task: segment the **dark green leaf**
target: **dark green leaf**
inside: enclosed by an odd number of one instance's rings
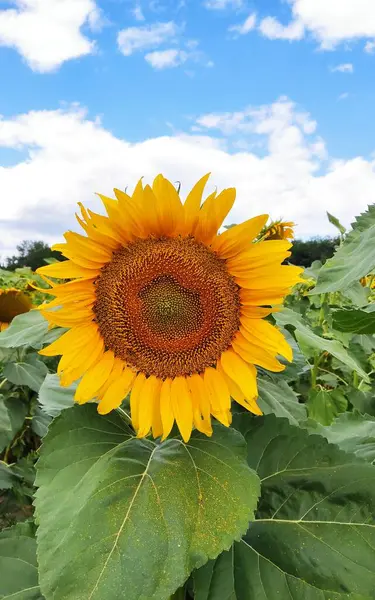
[[[339,231],[343,236],[346,232],[346,228],[342,225],[338,219],[338,218],[331,214],[327,211],[327,215],[329,222],[335,226]]]
[[[6,529],[0,533],[0,599],[5,600],[43,600],[38,583],[38,573],[36,551],[36,545],[34,527],[33,523],[20,523],[10,529]]]
[[[27,412],[26,406],[20,399],[11,397],[7,399],[0,395],[0,452],[10,443],[16,434],[21,428],[24,422]]]
[[[38,392],[48,371],[45,365],[42,361],[37,361],[36,365],[25,362],[9,363],[4,367],[3,374],[10,382],[16,385],[24,385],[37,392]]]
[[[264,378],[258,378],[258,385],[259,393],[258,404],[264,414],[274,414],[278,417],[284,417],[288,419],[291,424],[298,425],[298,422],[307,419],[306,407],[299,403],[296,395],[286,382],[281,380],[276,383],[274,383]]]
[[[255,419],[243,414],[235,416],[236,426],[244,433],[248,446],[248,459],[250,466],[257,470],[262,482],[262,494],[256,519],[241,542],[235,544],[231,553],[225,553],[216,562],[205,567],[206,575],[197,573],[197,600],[335,600],[373,598],[375,587],[375,467],[343,452],[322,438],[290,425],[288,421],[271,416]]]
[[[341,414],[329,427],[313,426],[310,429],[312,433],[318,433],[326,438],[329,442],[337,445],[344,451],[355,454],[358,457],[373,463],[375,459],[375,418],[368,415],[362,415],[356,411],[349,413],[349,412]]]
[[[246,463],[246,447],[243,437],[235,430],[217,426],[211,439],[195,432],[187,445],[179,439],[170,439],[162,444],[136,439],[116,413],[104,418],[98,415],[94,405],[66,409],[51,425],[43,445],[38,466],[36,504],[38,520],[38,549],[41,588],[47,597],[57,600],[80,600],[84,598],[95,600],[117,600],[125,594],[127,600],[166,600],[187,578],[192,570],[229,547],[234,539],[239,539],[253,517],[259,493],[259,479]]]
[[[12,488],[15,482],[16,478],[12,470],[11,466],[10,466],[2,461],[0,461],[0,490],[4,490]]]
[[[321,424],[327,426],[331,424],[336,417],[347,409],[347,400],[340,390],[334,390],[330,391],[326,390],[311,390],[309,395],[308,406],[309,417]]]
[[[327,352],[336,358],[352,370],[357,372],[365,381],[369,381],[369,377],[354,358],[350,355],[341,343],[337,340],[330,340],[320,337],[304,324],[301,316],[289,309],[284,309],[279,313],[275,314],[275,319],[280,326],[291,325],[295,328],[295,335],[302,349],[306,346],[312,350],[317,350],[320,352]]]
[[[349,309],[347,310],[338,310],[333,313],[333,328],[339,331],[346,332],[352,332],[358,334],[375,334],[375,313],[357,309]]]
[[[336,252],[334,256],[325,263],[319,273],[316,286],[310,293],[311,295],[346,290],[353,282],[358,281],[372,271],[375,267],[375,224],[370,227],[361,231],[356,231],[349,235],[343,244]]]
[[[77,385],[73,384],[72,386],[66,387],[61,387],[59,378],[57,374],[48,374],[45,379],[39,391],[39,395],[38,399],[44,412],[53,417],[59,415],[61,411],[74,405],[74,395]]]
[[[48,428],[51,422],[52,418],[44,412],[38,407],[37,408],[32,418],[31,426],[33,431],[42,438],[47,434]]]

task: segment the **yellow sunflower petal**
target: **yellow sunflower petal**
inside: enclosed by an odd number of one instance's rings
[[[198,222],[194,230],[194,236],[199,240],[207,244],[210,243],[230,211],[234,203],[236,195],[236,190],[233,188],[228,188],[215,197],[213,196],[209,197],[205,202],[200,212]]]
[[[86,268],[82,267],[70,260],[52,264],[41,267],[36,270],[37,274],[46,275],[53,278],[72,279],[70,278],[90,279],[96,277],[99,273],[99,268],[91,269]]]
[[[98,413],[104,415],[119,407],[128,393],[136,376],[134,372],[129,369],[125,368],[122,374],[114,381],[113,381],[104,395],[103,399],[98,403]]]
[[[172,381],[169,377],[168,379],[164,380],[161,387],[160,396],[160,408],[161,418],[163,430],[163,434],[162,441],[164,441],[170,433],[173,427],[174,421],[174,414],[172,406],[171,397],[171,385]]]
[[[157,200],[157,210],[160,222],[162,226],[162,233],[167,236],[173,234],[176,230],[180,231],[184,221],[184,210],[179,196],[173,185],[166,179],[162,175],[158,175],[155,179],[152,186],[153,192]]]
[[[183,439],[186,444],[189,440],[191,435],[193,423],[193,412],[191,395],[188,387],[186,377],[177,377],[172,381],[171,388],[171,400],[173,413],[177,424]]]
[[[44,356],[54,356],[68,352],[73,348],[90,345],[92,344],[94,338],[98,336],[98,329],[96,324],[91,324],[87,325],[80,325],[71,329],[65,333],[55,341],[38,352]]]
[[[193,416],[194,426],[201,432],[208,436],[212,436],[211,413],[211,408],[209,394],[207,391],[202,378],[199,374],[195,374],[187,378],[188,387],[191,393],[193,408]]]
[[[100,361],[85,373],[76,390],[75,397],[76,402],[81,403],[81,404],[93,399],[97,392],[108,378],[113,368],[115,358],[112,351],[106,351]]]
[[[212,244],[212,248],[219,253],[222,258],[229,258],[250,247],[252,241],[260,231],[268,219],[268,215],[260,215],[241,224],[230,228],[216,238]]]
[[[130,399],[130,404],[132,423],[135,431],[139,431],[139,410],[140,404],[142,400],[142,393],[143,387],[146,381],[146,377],[144,373],[139,373],[136,378],[133,385],[131,392]]]
[[[235,382],[248,401],[257,396],[256,375],[256,371],[241,358],[237,353],[230,349],[223,353],[219,361],[222,368],[227,375],[229,377]]]
[[[275,353],[269,350],[265,347],[260,347],[246,339],[241,332],[238,332],[232,342],[232,347],[246,362],[257,365],[273,372],[280,372],[285,370],[285,365],[281,364],[275,357]]]
[[[253,387],[253,394],[251,398],[246,398],[245,395],[240,388],[224,371],[220,363],[218,363],[218,369],[224,377],[229,389],[231,397],[239,404],[254,414],[259,415],[263,414],[256,402],[256,399],[258,395],[256,380],[256,368],[252,365],[248,365],[253,375],[253,379],[250,381],[254,384]]]
[[[96,397],[99,401],[103,399],[105,394],[111,385],[118,379],[119,379],[123,372],[125,367],[125,363],[119,358],[115,358],[113,368],[109,376],[102,386],[99,389],[96,393]]]
[[[137,437],[142,438],[147,436],[153,424],[155,408],[155,405],[158,405],[160,411],[160,396],[161,380],[153,375],[151,375],[144,383],[142,387],[142,393],[138,408],[139,428]]]
[[[212,412],[226,415],[228,410],[230,409],[230,396],[227,384],[221,373],[216,369],[210,367],[204,371],[203,380],[210,397]],[[223,424],[229,426],[228,422]]]
[[[210,173],[208,173],[199,180],[192,189],[185,200],[184,207],[185,221],[182,233],[186,234],[191,233],[194,229],[198,221],[201,203],[204,190],[210,175]]]
[[[99,338],[92,347],[82,347],[80,351],[76,354],[66,356],[65,354],[60,360],[58,370],[60,378],[60,382],[63,387],[67,387],[84,375],[84,373],[100,360],[104,352],[104,342]]]
[[[244,326],[240,328],[241,333],[249,340],[258,345],[263,345],[273,350],[278,354],[284,357],[291,363],[293,359],[293,354],[292,349],[281,332],[274,326],[268,322],[263,320],[252,320],[250,322],[242,318],[240,323]]]

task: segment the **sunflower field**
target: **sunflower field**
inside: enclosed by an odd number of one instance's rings
[[[252,216],[242,224],[221,228],[236,198],[233,187],[202,199],[208,176],[203,177],[182,202],[174,186],[160,174],[150,186],[139,182],[131,195],[116,189],[114,199],[101,196],[107,214],[98,214],[80,205],[79,223],[82,233],[65,232],[65,242],[54,246],[67,260],[51,263],[33,273],[28,268],[0,272],[0,600],[375,600],[375,205],[357,217],[348,232],[333,215],[327,215],[341,237],[334,256],[323,265],[317,261],[305,270],[288,263],[294,223],[269,221],[268,215]]]

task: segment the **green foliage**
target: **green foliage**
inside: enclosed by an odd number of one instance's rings
[[[345,235],[346,231],[346,229],[335,216],[331,214],[327,211],[327,215],[329,222],[335,226],[339,231],[341,235]]]
[[[197,600],[226,600],[231,597],[240,600],[277,600],[290,598],[316,600],[343,600],[349,598],[373,598],[375,582],[374,562],[375,558],[375,467],[341,451],[335,445],[329,445],[321,436],[313,436],[299,428],[293,427],[285,420],[271,416],[261,419],[255,419],[243,414],[236,416],[236,425],[244,435],[248,446],[248,463],[257,471],[262,483],[262,493],[255,520],[241,541],[233,546],[232,550],[194,575]]]
[[[291,257],[287,261],[291,263],[303,267],[309,267],[315,261],[321,261],[322,264],[328,259],[332,257],[339,242],[339,238],[315,238],[308,240],[295,240],[293,244]]]
[[[276,323],[293,349],[294,359],[281,374],[258,369],[259,404],[265,417],[252,416],[239,405],[233,405],[234,418],[230,429],[216,424],[211,439],[195,432],[187,445],[174,435],[165,442],[136,439],[128,418],[128,398],[120,410],[104,417],[97,414],[95,405],[73,406],[76,384],[63,389],[56,373],[57,359],[40,357],[38,350],[60,336],[64,329],[49,327],[37,310],[16,317],[0,337],[0,529],[0,598],[19,600],[118,600],[372,600],[375,596],[375,337],[374,333],[375,291],[361,285],[359,278],[374,271],[374,246],[375,204],[354,222],[348,234],[333,215],[328,218],[339,229],[340,239],[295,242],[292,261],[307,266],[304,279],[287,299],[287,308],[267,319]],[[0,270],[0,286],[28,290],[37,304],[45,297],[28,289],[30,279],[44,287],[27,267],[12,272]],[[36,560],[35,523],[37,528],[39,566]]]
[[[46,264],[46,259],[50,259],[52,258],[58,261],[62,259],[61,253],[56,251],[52,251],[48,244],[42,241],[37,241],[23,240],[17,247],[18,254],[6,259],[4,268],[10,271],[14,271],[20,268],[27,267],[34,271],[38,268]]]
[[[35,531],[35,527],[33,523],[20,523],[15,526],[0,532],[0,570],[1,574],[0,583],[0,599],[5,600],[44,600],[40,592],[38,582],[38,571],[36,551]]]
[[[217,555],[245,532],[255,510],[259,493],[259,477],[246,465],[246,448],[242,436],[235,431],[218,425],[211,439],[196,433],[187,445],[178,438],[170,439],[161,444],[148,440],[138,441],[119,416],[100,417],[93,406],[66,409],[52,426],[44,442],[38,466],[36,506],[39,523],[38,540],[41,587],[47,598],[70,600],[86,597],[118,600],[123,591],[125,573],[132,574],[126,581],[126,600],[144,597],[150,600],[164,600],[185,582],[191,571]]]
[[[375,311],[367,312],[365,310],[351,309],[346,310],[338,310],[333,313],[333,328],[338,331],[355,333],[360,334],[375,334]]]
[[[315,389],[310,392],[307,407],[308,405],[308,412],[310,417],[319,423],[326,426],[330,425],[336,417],[347,409],[348,402],[343,393],[337,389],[330,390],[320,389]]]
[[[373,213],[374,211],[370,209],[366,214],[361,216],[356,228],[349,233],[344,242],[336,252],[332,259],[328,260],[319,272],[317,283],[313,293],[318,294],[337,291],[345,291],[353,282],[357,282],[363,277],[371,273],[375,266],[375,221]]]

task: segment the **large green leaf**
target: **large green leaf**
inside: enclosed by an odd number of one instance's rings
[[[258,403],[264,414],[274,414],[279,417],[284,417],[288,419],[291,424],[298,425],[298,421],[302,421],[307,418],[307,414],[305,405],[299,403],[297,396],[291,387],[284,381],[280,380],[276,383],[264,378],[258,378],[258,384],[259,394]]]
[[[43,345],[51,343],[61,335],[66,330],[62,328],[55,328],[48,331],[48,323],[38,310],[32,310],[27,313],[22,314],[15,317],[7,329],[0,333],[0,348],[12,348],[31,347],[39,350]]]
[[[0,596],[1,600],[43,600],[38,583],[38,573],[36,551],[36,543],[34,535],[34,525],[31,523],[21,523],[9,529],[6,529],[0,533]]]
[[[44,380],[39,392],[38,399],[44,412],[53,417],[59,415],[61,411],[74,405],[74,395],[77,385],[73,384],[72,386],[66,387],[61,387],[59,378],[57,374],[48,374]]]
[[[372,271],[375,267],[375,225],[372,214],[369,212],[361,217],[361,226],[359,226],[350,233],[343,244],[336,252],[332,258],[325,263],[319,273],[316,286],[309,294],[317,294],[346,290],[354,281],[358,281]]]
[[[348,310],[339,310],[334,312],[333,317],[333,328],[339,331],[346,332],[352,332],[358,334],[375,334],[375,312],[367,312],[364,310],[350,309]]]
[[[363,415],[356,411],[340,414],[329,427],[323,427],[309,422],[309,430],[313,433],[318,433],[323,436],[331,443],[338,445],[342,450],[352,453],[361,458],[370,462],[375,462],[375,418],[368,415]]]
[[[13,397],[6,398],[0,395],[0,452],[9,444],[16,434],[21,428],[24,422],[27,412],[27,407],[22,401],[17,398]]]
[[[324,389],[318,390],[313,389],[309,392],[308,405],[309,416],[324,426],[329,426],[339,414],[345,412],[348,404],[347,400],[340,390],[334,389],[329,391]]]
[[[12,488],[16,480],[16,478],[14,474],[11,466],[0,460],[0,490],[4,490]]]
[[[38,550],[41,588],[47,598],[66,600],[80,600],[84,598],[96,600],[116,600],[124,596],[128,600],[166,600],[186,579],[192,570],[226,549],[245,532],[256,508],[259,492],[259,478],[246,464],[246,446],[243,437],[235,430],[217,426],[211,439],[195,432],[189,444],[184,444],[180,439],[172,438],[161,444],[134,438],[116,412],[105,418],[98,415],[94,405],[66,409],[52,424],[44,441],[38,466],[36,504],[38,522]]]
[[[16,385],[24,385],[37,392],[39,391],[41,386],[48,371],[46,366],[41,360],[35,360],[32,365],[28,362],[21,362],[7,363],[3,371],[4,376],[12,383]]]
[[[196,574],[196,600],[334,600],[375,598],[375,467],[342,451],[322,438],[290,425],[288,421],[271,416],[255,419],[245,414],[235,416],[236,424],[247,440],[249,465],[257,470],[262,482],[262,493],[255,522],[251,523],[247,533],[241,542],[234,545],[232,552],[222,555],[219,560],[206,566],[201,573]]]
[[[281,312],[276,314],[275,319],[280,326],[291,325],[295,328],[295,335],[302,349],[306,346],[311,349],[321,352],[327,352],[333,356],[352,370],[357,372],[365,381],[369,381],[369,377],[356,360],[352,357],[341,343],[337,340],[330,340],[319,336],[304,324],[301,315],[289,309],[283,309]]]

